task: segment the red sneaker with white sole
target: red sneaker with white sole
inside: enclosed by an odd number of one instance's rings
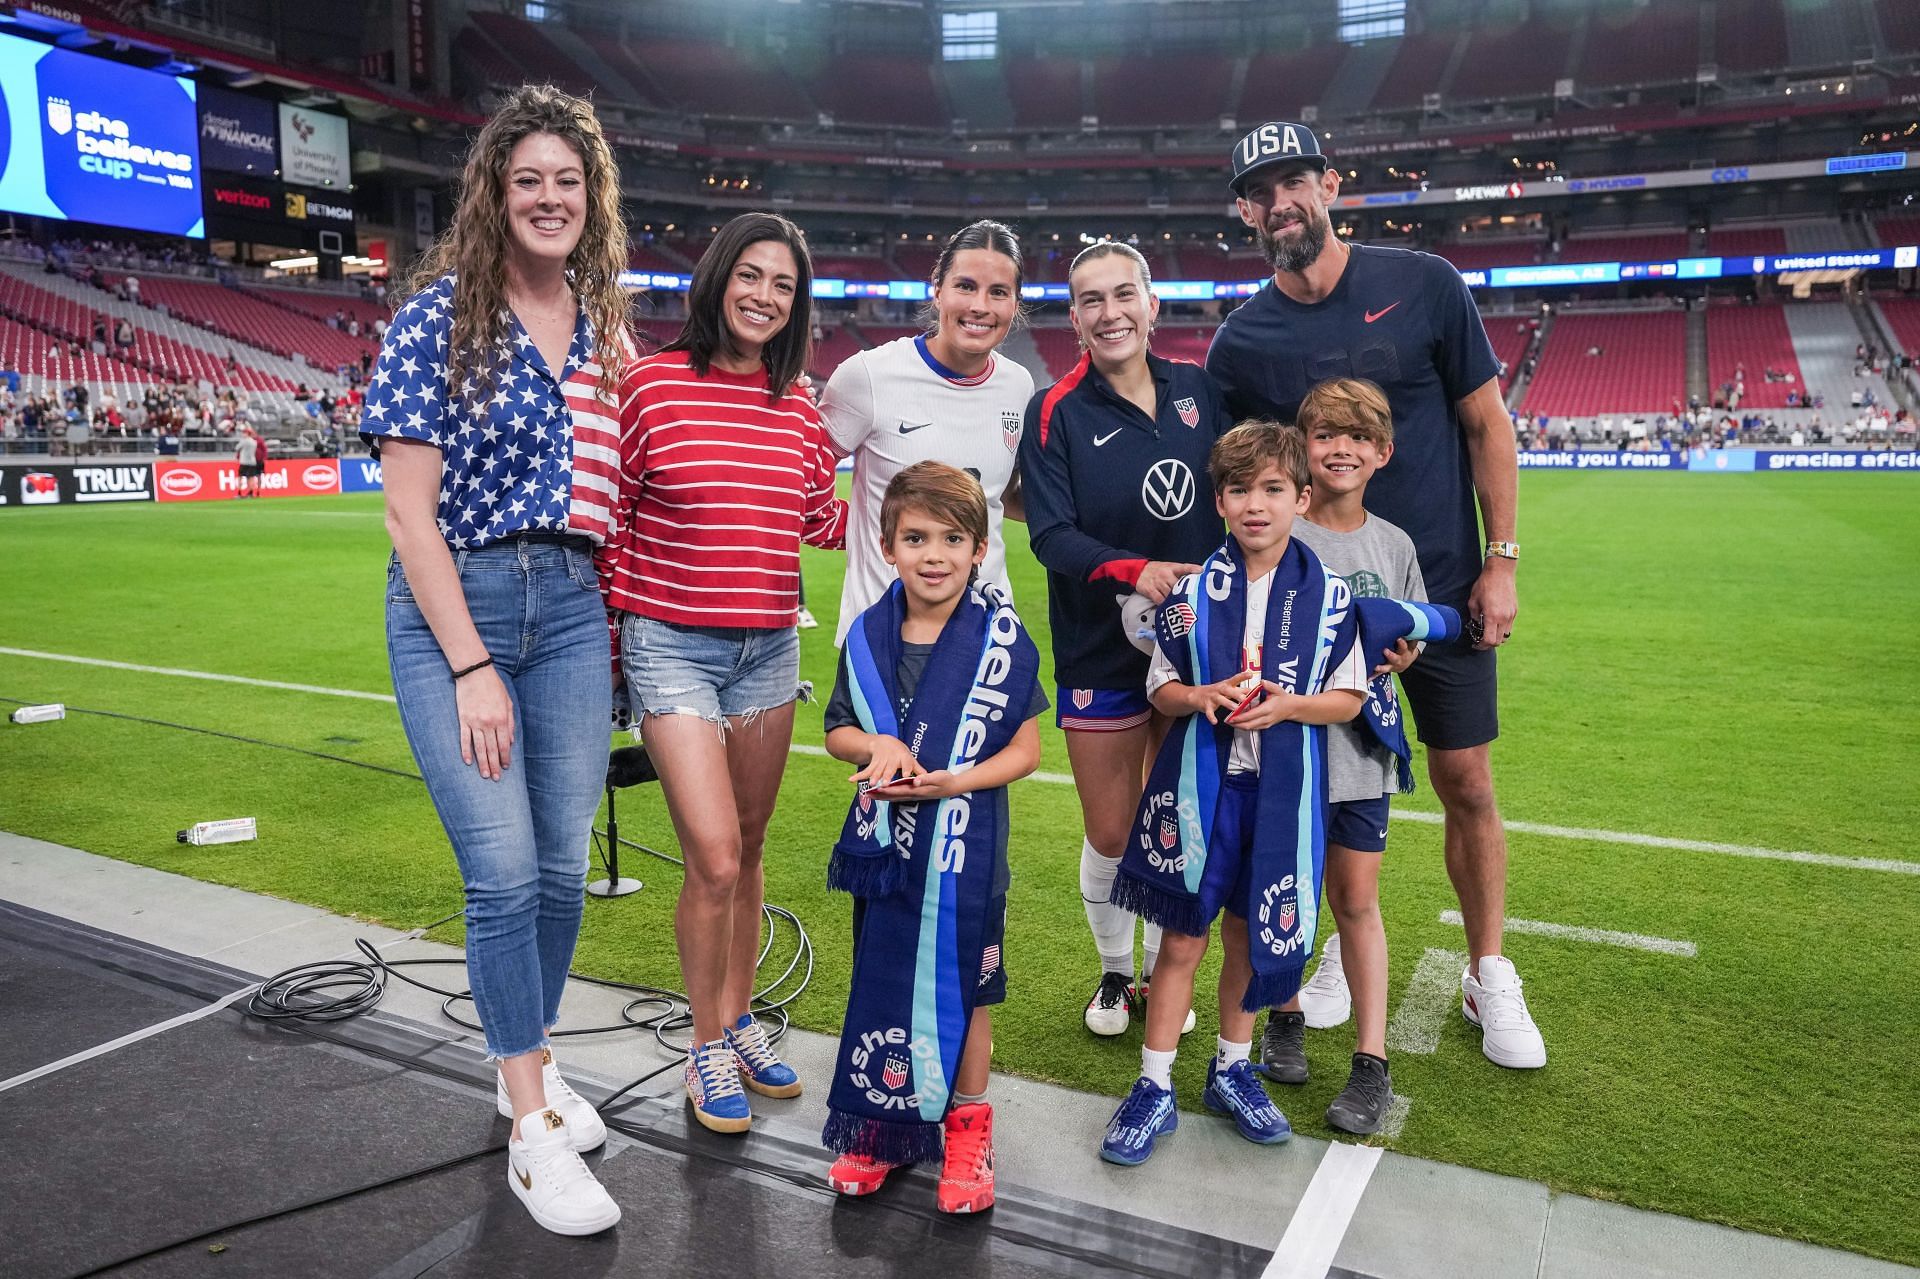
[[[876,1160],[866,1156],[848,1153],[840,1155],[829,1170],[827,1178],[831,1187],[839,1193],[851,1196],[864,1196],[878,1190],[897,1165]]]
[[[945,1151],[937,1202],[939,1210],[946,1213],[976,1213],[991,1207],[994,1202],[994,1154],[992,1144],[992,1109],[990,1103],[978,1102],[954,1107],[945,1119]]]

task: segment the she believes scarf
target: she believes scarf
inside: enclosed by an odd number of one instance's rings
[[[860,795],[853,801],[829,865],[828,885],[861,898],[850,992],[822,1136],[825,1146],[901,1165],[940,1157],[944,1119],[974,1008],[997,849],[1004,838],[1008,810],[1004,787],[929,802],[893,804]],[[905,714],[898,715],[897,675],[905,610],[904,588],[898,583],[850,629],[841,658],[856,717],[863,730],[901,739],[926,766],[962,772],[1002,751],[1021,727],[1038,678],[1038,653],[1012,608],[991,583],[973,586],[944,626]]]

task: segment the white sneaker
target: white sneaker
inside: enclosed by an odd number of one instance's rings
[[[1340,936],[1336,933],[1326,942],[1314,973],[1300,991],[1301,1010],[1308,1028],[1321,1029],[1342,1025],[1350,1018],[1352,1011],[1351,993],[1345,976],[1341,957]]]
[[[1084,1014],[1084,1023],[1089,1031],[1103,1037],[1114,1037],[1125,1033],[1131,1024],[1136,994],[1129,975],[1110,971],[1103,973],[1099,986],[1087,1005]]]
[[[599,1147],[606,1141],[607,1131],[604,1123],[592,1105],[577,1093],[562,1076],[554,1063],[550,1049],[543,1049],[542,1068],[543,1083],[548,1107],[560,1112],[565,1119],[572,1147],[576,1152],[583,1153]],[[511,1119],[514,1112],[503,1074],[496,1071],[496,1107],[501,1115]]]
[[[621,1210],[573,1148],[563,1115],[552,1107],[521,1118],[518,1138],[508,1143],[508,1185],[524,1204],[538,1225],[554,1233],[577,1236],[593,1234],[610,1228],[620,1220]]]
[[[798,609],[797,628],[803,630],[817,628],[819,624],[816,618],[804,605]]]
[[[1477,978],[1471,967],[1462,973],[1463,1012],[1467,1020],[1483,1030],[1483,1054],[1497,1065],[1517,1069],[1542,1068],[1548,1060],[1543,1038],[1529,1013],[1522,990],[1523,984],[1511,962],[1500,956],[1485,956],[1479,961]]]

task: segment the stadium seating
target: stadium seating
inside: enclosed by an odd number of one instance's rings
[[[1880,30],[1889,50],[1912,50],[1920,47],[1920,6],[1913,5],[1912,0],[1871,0]]]
[[[1343,61],[1345,49],[1321,47],[1290,52],[1263,52],[1250,57],[1244,88],[1234,115],[1245,125],[1272,119],[1298,119],[1302,105],[1317,105]]]
[[[471,13],[472,21],[503,55],[520,69],[522,82],[550,82],[572,93],[591,96],[599,86],[573,59],[552,43],[536,24],[508,14],[475,8]]]
[[[324,322],[340,311],[360,321],[363,333],[370,335],[375,319],[391,318],[391,309],[383,304],[353,296],[303,290],[263,286],[242,291],[265,301],[291,309]]]
[[[518,65],[501,53],[477,27],[465,26],[460,29],[452,43],[452,54],[457,65],[465,69],[468,77],[481,85],[508,87],[524,82],[524,74]]]
[[[946,131],[952,121],[943,94],[936,82],[930,65],[925,59],[845,52],[831,59],[805,85],[821,111],[831,114],[837,122]]]
[[[0,316],[0,368],[16,371],[28,379],[43,379],[48,388],[57,390],[78,380],[90,385],[145,386],[156,380],[153,373],[110,356],[95,355],[83,345],[77,355],[71,352],[69,343],[13,319]]]
[[[688,264],[670,257],[656,247],[644,244],[629,244],[628,265],[632,270],[683,274],[689,270]]]
[[[1676,311],[1616,313],[1562,313],[1555,321],[1526,394],[1525,410],[1537,414],[1588,416],[1613,412],[1668,412],[1686,393],[1686,334],[1684,313]]]
[[[1920,244],[1920,216],[1891,216],[1879,219],[1874,226],[1881,245],[1885,247],[1900,247]]]
[[[1795,302],[1783,307],[1807,393],[1824,397],[1826,420],[1831,421],[1847,408],[1853,392],[1871,390],[1880,404],[1895,403],[1884,381],[1878,374],[1856,373],[1855,353],[1863,338],[1847,302]]]
[[[1182,324],[1162,324],[1151,335],[1151,348],[1154,353],[1169,359],[1179,359],[1203,365],[1217,325],[1209,324],[1200,325]]]
[[[639,74],[686,112],[704,116],[784,120],[810,120],[817,114],[812,103],[784,66],[770,58],[759,58],[717,42],[641,37],[630,38],[624,46],[607,41],[598,46],[618,71],[639,68]]]
[[[1394,111],[1421,107],[1424,94],[1436,92],[1456,41],[1456,34],[1449,32],[1444,34],[1407,35],[1401,39],[1398,51],[1371,103],[1372,110]]]
[[[1693,80],[1699,59],[1699,10],[1695,4],[1670,1],[1655,5],[1616,8],[1595,13],[1589,22],[1582,63],[1574,75],[1577,87],[1658,84]]]
[[[1704,252],[1709,255],[1731,257],[1783,254],[1788,252],[1787,235],[1779,227],[1747,227],[1712,230],[1708,235]]]
[[[1031,330],[1031,335],[1050,376],[1056,380],[1070,370],[1079,359],[1081,352],[1076,335],[1071,328],[1037,327]]]
[[[1741,72],[1764,72],[1786,66],[1790,60],[1784,8],[1778,0],[1717,0],[1715,23],[1715,60],[1720,69]]]
[[[1513,313],[1482,315],[1483,324],[1496,357],[1500,362],[1502,371],[1499,377],[1499,384],[1503,394],[1510,388],[1532,339],[1534,324],[1532,318]]]
[[[1587,238],[1571,237],[1562,247],[1557,260],[1563,263],[1604,262],[1616,261],[1633,262],[1666,260],[1692,255],[1688,234],[1682,230],[1667,233],[1635,234]]]
[[[1538,17],[1521,25],[1505,29],[1483,28],[1474,32],[1464,58],[1444,95],[1448,102],[1475,102],[1507,97],[1550,95],[1555,81],[1563,75],[1574,31],[1570,21]]]
[[[1739,404],[1740,409],[1786,408],[1788,392],[1806,390],[1795,349],[1782,306],[1775,304],[1710,306],[1707,313],[1708,384],[1715,398],[1720,396],[1723,383],[1734,381],[1744,369],[1744,397]],[[1791,381],[1768,381],[1764,373],[1768,370],[1791,375]]]
[[[1025,129],[1078,129],[1082,116],[1081,63],[1077,59],[1061,57],[1047,58],[1012,56],[1006,61],[1005,74],[1008,97],[1012,105],[1015,125]]]
[[[1216,54],[1170,54],[1103,59],[1094,63],[1094,108],[1102,126],[1121,127],[1185,126],[1215,126],[1224,109],[1230,63]]]
[[[891,249],[888,256],[899,272],[898,278],[913,280],[928,280],[938,260],[940,250],[936,246],[902,242]]]
[[[354,338],[310,317],[222,285],[162,277],[142,277],[142,299],[168,308],[171,313],[233,340],[258,346],[290,358],[297,354],[322,370],[330,371],[342,364],[358,364],[362,352],[377,352],[377,345],[369,338]]]
[[[1461,271],[1478,270],[1539,263],[1546,242],[1537,239],[1515,240],[1510,239],[1456,244],[1442,244],[1429,250],[1445,258]]]
[[[1920,298],[1908,297],[1881,297],[1876,299],[1876,303],[1886,323],[1886,327],[1894,342],[1909,356],[1920,358]]]

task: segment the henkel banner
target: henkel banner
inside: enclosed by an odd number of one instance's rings
[[[161,460],[155,464],[155,489],[159,502],[205,501],[237,498],[243,490],[235,462]],[[281,459],[269,461],[258,485],[262,497],[331,495],[341,492],[339,464],[331,459]]]

